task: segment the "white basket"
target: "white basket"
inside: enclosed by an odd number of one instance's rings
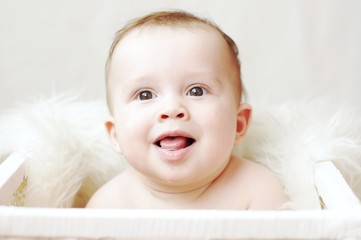
[[[361,211],[359,201],[336,168],[331,162],[318,163],[315,173],[316,186],[326,210],[300,211],[235,211],[213,210],[120,210],[53,208],[32,208],[8,206],[14,193],[25,177],[24,165],[26,161],[25,155],[13,152],[0,166],[0,199],[2,206],[0,206],[0,236],[4,239],[85,239],[222,239],[361,239]]]

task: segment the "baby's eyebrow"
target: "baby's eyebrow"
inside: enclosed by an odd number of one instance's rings
[[[208,71],[194,71],[196,72],[191,72],[186,75],[191,79],[193,78],[204,79],[210,80],[208,79],[215,80],[219,80],[217,76],[213,73]]]
[[[139,86],[146,85],[150,85],[155,81],[153,81],[155,77],[153,74],[148,74],[150,75],[141,75],[131,76],[129,77],[125,80],[128,86]]]
[[[121,85],[120,91],[121,89],[121,94],[129,94],[129,93],[139,89],[140,88],[148,87],[151,83],[151,80],[141,77],[129,77],[127,78],[119,80],[119,81],[123,82],[119,85]]]
[[[196,84],[202,84],[207,85],[212,88],[217,88],[221,87],[222,82],[220,78],[215,74],[211,72],[199,71],[195,72],[193,72],[186,75],[185,75],[184,79],[184,83],[185,85]]]
[[[222,81],[220,77],[214,74],[210,74],[206,73],[208,74],[200,74],[194,75],[194,79],[197,79],[201,81],[201,82],[205,82],[210,83],[210,82],[216,85],[216,86],[220,86],[222,83]]]

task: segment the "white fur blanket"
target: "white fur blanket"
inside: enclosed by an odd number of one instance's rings
[[[112,150],[105,132],[104,122],[108,114],[105,103],[101,101],[83,102],[67,97],[58,97],[60,98],[43,99],[21,105],[3,112],[0,118],[0,159],[14,151],[24,151],[28,159],[27,170],[27,183],[24,202],[24,206],[47,207],[83,207],[97,188],[122,170],[124,163],[123,159]]]
[[[24,206],[53,207],[83,207],[96,189],[119,172],[126,166],[124,160],[113,151],[105,134],[104,121],[108,114],[105,103],[101,101],[83,102],[70,98],[59,97],[39,100],[2,112],[0,116],[0,162],[11,152],[26,149],[25,153],[28,158],[27,171],[27,185],[25,191]],[[331,104],[327,100],[287,103],[272,107],[255,107],[251,126],[244,141],[234,150],[235,154],[258,162],[268,167],[280,177],[291,200],[293,209],[316,209],[320,208],[319,198],[314,183],[314,167],[316,162],[327,160],[332,160],[339,169],[358,197],[361,198],[361,138],[360,109]]]

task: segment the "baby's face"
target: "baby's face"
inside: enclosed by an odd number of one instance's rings
[[[113,56],[109,74],[112,87],[113,120],[107,123],[108,130],[113,144],[124,156],[133,168],[139,172],[149,183],[158,188],[170,186],[190,186],[205,183],[219,174],[228,163],[235,140],[243,134],[247,125],[249,109],[239,103],[239,94],[236,82],[239,81],[239,75],[226,43],[218,33],[211,29],[199,27],[189,29],[183,28],[156,27],[148,29],[136,30],[125,37],[116,48]]]

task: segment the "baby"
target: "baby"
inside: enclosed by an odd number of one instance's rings
[[[232,156],[232,147],[241,141],[250,123],[251,107],[247,104],[241,102],[243,88],[241,81],[240,66],[237,47],[233,40],[215,25],[206,20],[185,12],[157,12],[131,22],[118,32],[110,51],[106,69],[108,104],[112,117],[105,123],[112,145],[129,162],[129,167],[98,190],[88,203],[87,207],[98,208],[117,208],[162,209],[171,208],[186,209],[249,209],[253,210],[280,209],[288,200],[280,181],[273,173],[264,167],[253,162]]]

